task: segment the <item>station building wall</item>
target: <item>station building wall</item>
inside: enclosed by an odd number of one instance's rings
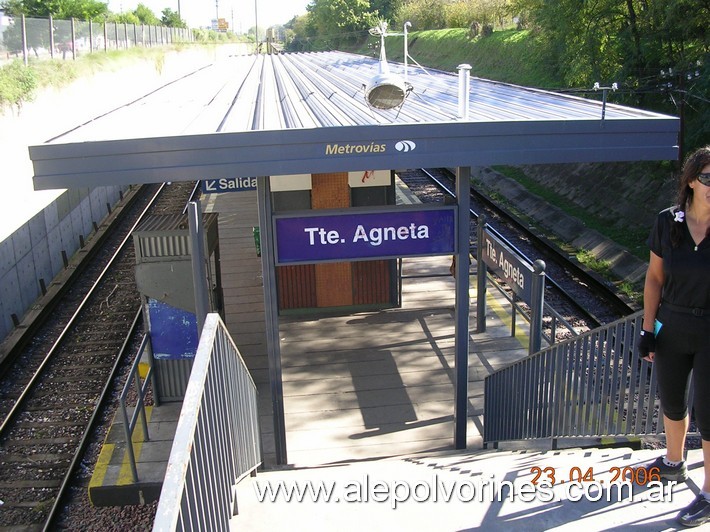
[[[398,302],[396,261],[391,259],[280,266],[276,268],[279,311],[295,311],[308,309],[345,308],[382,308],[395,306]],[[396,198],[392,172],[388,170],[373,172],[347,172],[307,175],[300,180],[290,180],[299,184],[284,188],[272,177],[272,184],[274,213],[290,210],[329,209],[344,209],[395,204]]]

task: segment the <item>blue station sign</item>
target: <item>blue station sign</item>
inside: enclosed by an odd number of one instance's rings
[[[256,190],[257,186],[257,181],[256,177],[237,177],[233,178],[206,179],[202,181],[202,193],[208,193],[235,192],[241,191]]]
[[[394,258],[398,257],[455,254],[456,216],[455,206],[415,209],[403,208],[387,211],[363,211],[342,213],[274,216],[274,227],[277,264],[310,263],[329,261]]]

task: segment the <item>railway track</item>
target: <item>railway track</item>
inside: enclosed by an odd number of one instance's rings
[[[100,250],[66,291],[46,320],[36,328],[32,339],[7,357],[0,374],[0,526],[20,530],[47,530],[54,519],[73,471],[80,461],[94,423],[111,388],[119,367],[130,362],[123,354],[137,328],[140,299],[134,281],[135,258],[131,238],[132,231],[145,215],[181,213],[196,191],[194,182],[170,185],[152,185],[141,188],[133,202],[116,221]]]
[[[471,189],[471,232],[472,252],[476,253],[476,230],[479,214],[484,215],[487,223],[516,251],[531,263],[540,258],[546,262],[546,286],[545,297],[546,307],[552,308],[558,313],[578,332],[591,329],[629,314],[636,310],[617,294],[612,285],[574,262],[546,239],[530,231],[528,227],[475,189]],[[445,196],[455,196],[455,176],[447,169],[418,169],[400,172],[400,177],[423,202],[441,202]],[[552,317],[547,313],[542,322],[548,336],[552,335]],[[558,341],[570,335],[564,329],[556,328],[554,333]],[[519,302],[524,309],[526,304]]]

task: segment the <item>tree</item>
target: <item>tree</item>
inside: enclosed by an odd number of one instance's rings
[[[169,8],[165,8],[162,12],[161,22],[163,26],[178,28],[187,28],[186,22],[181,19],[179,13],[176,12]]]
[[[107,4],[96,0],[5,0],[0,6],[9,15],[14,16],[18,16],[23,14],[28,17],[47,17],[52,16],[59,19],[67,19],[74,18],[83,20],[94,19],[106,16],[109,13]]]
[[[370,0],[370,11],[377,13],[378,18],[385,20],[389,22],[393,22],[398,11],[404,3],[404,0]]]
[[[149,25],[154,26],[160,25],[160,21],[152,11],[144,4],[140,3],[132,13],[137,17],[141,24]]]
[[[314,0],[307,7],[307,11],[310,16],[308,20],[309,24],[318,37],[328,39],[335,44],[339,42],[351,42],[355,40],[377,24],[378,16],[371,11],[369,0]]]
[[[116,14],[112,14],[106,19],[110,22],[122,24],[140,25],[140,21],[134,13],[130,12]]]

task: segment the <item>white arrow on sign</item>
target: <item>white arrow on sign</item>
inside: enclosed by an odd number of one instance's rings
[[[217,184],[218,180],[205,180],[204,183],[205,191],[208,192],[214,192],[219,190],[219,188],[215,186]]]

